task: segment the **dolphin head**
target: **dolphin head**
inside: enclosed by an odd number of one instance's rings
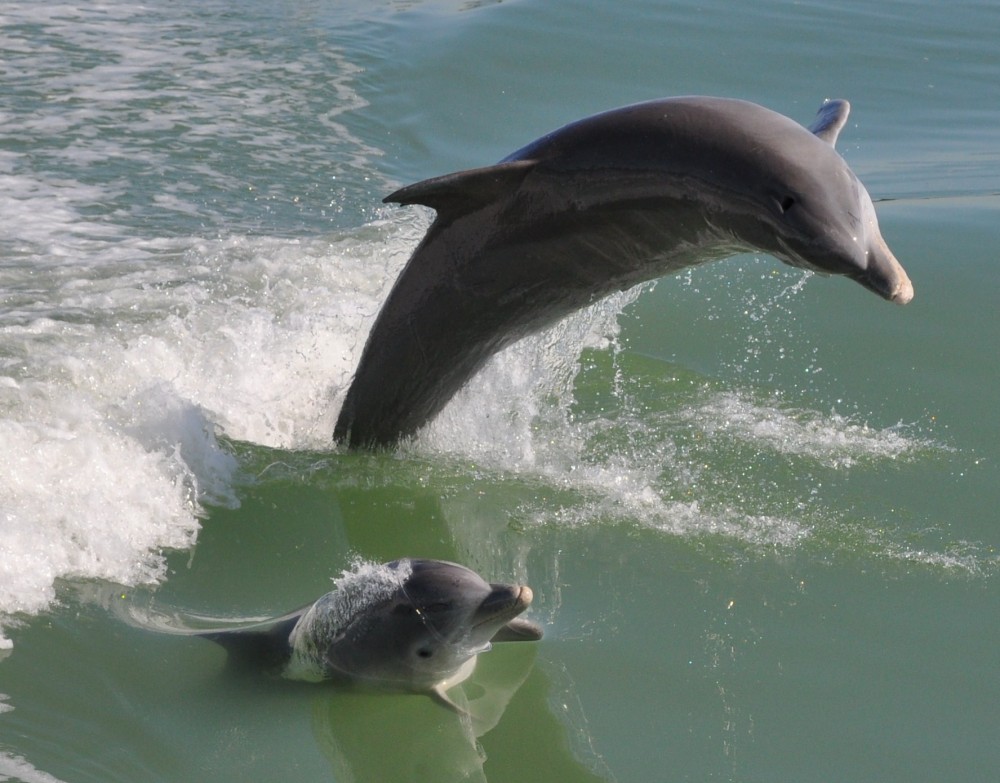
[[[825,101],[810,128],[767,108],[741,100],[690,96],[637,104],[583,120],[533,142],[505,159],[499,171],[490,168],[488,182],[522,181],[524,163],[538,163],[544,171],[572,174],[573,204],[604,203],[613,219],[656,195],[667,198],[663,219],[670,232],[676,232],[691,215],[678,207],[693,203],[701,204],[726,254],[746,248],[760,249],[794,266],[826,274],[847,276],[886,299],[902,304],[911,301],[914,287],[881,236],[871,196],[835,149],[836,138],[846,123],[850,108],[846,100]]]
[[[850,110],[846,101],[830,101],[821,108],[816,122],[808,130],[797,128],[775,145],[774,156],[769,162],[769,175],[759,179],[764,191],[760,196],[772,241],[762,240],[761,244],[785,263],[821,273],[846,276],[888,300],[900,304],[907,304],[913,297],[912,282],[882,237],[871,196],[833,146]]]
[[[813,170],[796,172],[800,176],[784,179],[783,186],[775,189],[770,197],[774,244],[769,250],[785,263],[821,273],[847,276],[885,299],[900,304],[907,304],[913,297],[913,285],[881,235],[873,203],[866,189],[838,156],[821,174]],[[811,181],[808,187],[788,186],[789,182],[801,183]]]
[[[413,691],[432,690],[446,681],[457,681],[456,677],[478,654],[491,648],[491,640],[532,603],[532,590],[526,586],[487,583],[478,574],[458,564],[435,560],[407,559],[372,567],[379,572],[370,578],[380,584],[366,596],[351,585],[338,585],[339,589],[321,598],[303,618],[290,637],[298,670],[310,669],[321,676],[343,677]],[[540,632],[525,635],[503,634],[503,639],[539,638]],[[529,625],[520,620],[513,627],[522,631]]]

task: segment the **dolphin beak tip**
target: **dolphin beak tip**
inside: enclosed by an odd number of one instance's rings
[[[910,280],[906,278],[898,284],[889,299],[894,303],[901,305],[907,304],[913,299],[914,293],[913,285]]]
[[[888,296],[884,294],[885,298],[894,303],[901,305],[907,304],[913,299],[914,291],[911,280],[903,267],[892,253],[883,239],[879,235],[876,257],[877,261],[873,264],[873,268],[887,285]]]

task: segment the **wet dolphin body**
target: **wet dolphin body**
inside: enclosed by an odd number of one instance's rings
[[[470,675],[477,655],[489,649],[492,642],[538,640],[543,633],[536,624],[517,617],[532,603],[532,591],[526,586],[487,583],[474,571],[452,562],[420,559],[405,559],[378,566],[368,566],[337,581],[337,588],[306,607],[282,617],[240,629],[199,632],[226,648],[234,661],[276,672],[289,679],[354,681],[406,691],[427,692],[451,704],[443,692]]]
[[[684,268],[747,250],[764,251],[793,266],[849,277],[888,300],[905,305],[913,296],[912,284],[880,234],[870,195],[833,147],[850,109],[846,101],[826,101],[809,129],[780,114],[746,101],[707,97],[662,99],[617,109],[570,124],[526,146],[494,166],[433,178],[401,189],[384,199],[388,202],[425,205],[437,210],[436,218],[396,282],[374,323],[335,427],[335,439],[354,447],[390,446],[431,420],[489,357],[506,346],[607,295]]]

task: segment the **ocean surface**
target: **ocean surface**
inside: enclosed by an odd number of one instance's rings
[[[667,2],[338,0],[52,3],[5,0],[0,18],[0,780],[40,783],[175,781],[879,781],[996,781],[1000,766],[1000,264],[1000,4],[984,2]],[[418,438],[384,454],[350,453],[333,446],[332,428],[374,315],[433,213],[380,203],[398,185],[495,161],[563,123],[634,101],[684,93],[745,97],[809,124],[824,98],[848,98],[853,110],[837,146],[874,198],[884,235],[916,286],[913,303],[895,308],[849,281],[806,274],[764,256],[741,255],[613,297],[498,355]],[[211,641],[158,631],[162,617],[253,618],[280,614],[319,597],[352,562],[432,556],[462,562],[492,580],[525,580],[536,592],[530,616],[546,628],[540,644],[495,647],[460,690],[471,719],[423,697],[236,675]]]

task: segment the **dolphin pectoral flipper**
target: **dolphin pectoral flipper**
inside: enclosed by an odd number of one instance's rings
[[[383,199],[384,203],[407,205],[419,204],[435,209],[440,217],[453,218],[471,212],[492,203],[516,190],[528,172],[536,165],[532,160],[516,160],[431,178],[399,189]]]
[[[841,130],[846,123],[850,110],[850,105],[848,101],[840,99],[828,100],[818,110],[816,119],[808,128],[814,135],[834,146]]]

